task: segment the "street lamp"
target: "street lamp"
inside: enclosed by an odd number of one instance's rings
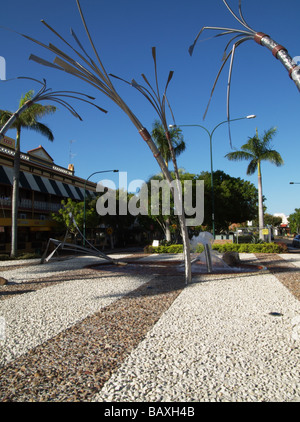
[[[256,118],[256,115],[249,115],[247,116],[230,120],[223,121],[218,124],[211,132],[205,127],[201,125],[196,124],[190,125],[169,125],[170,128],[179,127],[199,127],[203,129],[208,133],[210,141],[210,150],[211,172],[211,179],[212,199],[212,222],[213,236],[215,239],[215,232],[214,203],[214,193],[213,172],[213,165],[212,144],[212,138],[215,131],[218,127],[225,123],[237,121],[237,120],[250,119]]]
[[[83,245],[85,246],[86,227],[86,186],[87,182],[93,175],[101,173],[112,172],[119,172],[119,170],[106,170],[104,171],[98,171],[93,173],[85,180],[84,189],[84,213],[83,230]]]

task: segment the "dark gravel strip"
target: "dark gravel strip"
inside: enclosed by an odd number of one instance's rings
[[[268,269],[299,301],[300,299],[300,269],[296,266],[282,258],[276,254],[255,254],[260,263],[268,268]]]
[[[22,402],[26,401],[41,402],[49,401],[64,402],[88,401],[99,391],[115,369],[119,366],[132,350],[142,341],[146,334],[170,306],[185,286],[182,277],[158,277],[154,278],[149,282],[90,317],[77,324],[0,369],[0,402]]]

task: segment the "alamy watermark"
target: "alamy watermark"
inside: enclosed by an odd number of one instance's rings
[[[204,219],[204,180],[185,180],[182,182],[178,180],[174,180],[169,183],[165,180],[151,180],[148,184],[141,180],[134,180],[128,184],[126,172],[119,172],[118,201],[117,198],[117,187],[113,181],[106,179],[98,182],[96,191],[101,194],[96,204],[97,213],[102,216],[109,215],[150,215],[155,216],[160,215],[186,215],[186,226],[197,226],[202,224]],[[137,192],[138,194],[133,195],[128,199],[127,192]]]
[[[6,61],[4,57],[0,56],[0,80],[6,80]]]

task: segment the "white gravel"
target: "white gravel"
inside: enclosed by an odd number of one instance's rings
[[[300,302],[272,275],[267,273],[262,275],[224,276],[201,276],[202,282],[195,282],[186,287],[145,338],[126,360],[120,368],[106,383],[99,394],[95,396],[93,401],[126,402],[157,402],[226,401],[230,402],[245,401],[300,401],[300,335],[295,336],[294,320],[300,325]],[[276,317],[270,313],[283,314]]]
[[[116,300],[151,279],[151,276],[128,277],[105,276],[89,279],[87,285],[83,279],[74,279],[29,293],[17,296],[0,302],[0,321],[2,325],[0,340],[0,367],[36,346],[44,342]],[[41,265],[18,268],[5,272],[5,276],[10,281],[19,282],[48,276],[59,275],[67,271],[73,270],[100,261],[89,257],[82,257],[59,261],[54,261]]]
[[[26,260],[4,261],[0,261],[0,275],[5,278],[10,282],[18,283],[39,278],[62,274],[68,271],[82,268],[88,265],[106,262],[104,259],[92,256],[77,256],[73,257],[53,259],[46,263],[40,265],[40,260]],[[10,266],[14,266],[16,268],[5,271],[1,271],[1,267]],[[111,258],[116,259],[127,255],[112,255]],[[21,266],[22,264],[27,266]]]
[[[106,383],[100,392],[92,401],[129,402],[144,402],[263,401],[300,401],[300,303],[271,273],[201,275],[186,287],[138,346]],[[6,321],[4,340],[0,338],[0,366],[42,343],[151,279],[151,276],[126,276],[118,277],[109,274],[88,280],[88,288],[84,281],[75,279],[0,302],[0,322]],[[56,275],[97,262],[98,258],[85,257],[20,268],[0,273],[4,277],[16,283],[39,278]],[[254,256],[241,254],[241,258],[250,262],[254,260]],[[286,256],[286,260],[294,259],[293,264],[299,266],[299,258]]]
[[[300,267],[300,263],[299,254],[293,253],[289,253],[291,254],[280,254],[280,257],[284,259],[288,262],[296,266],[296,267]]]

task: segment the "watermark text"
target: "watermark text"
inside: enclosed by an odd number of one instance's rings
[[[134,180],[128,184],[126,172],[119,172],[119,186],[117,188],[114,182],[106,179],[98,182],[96,191],[101,194],[96,204],[97,213],[102,216],[109,215],[130,215],[134,216],[141,215],[149,215],[156,216],[161,214],[166,216],[173,215],[186,215],[186,226],[197,226],[202,224],[204,219],[204,180],[185,180],[182,182],[178,180],[170,181],[152,179],[148,184],[141,180]],[[135,192],[135,194],[128,196],[128,192]],[[117,189],[118,191],[118,201],[117,198]]]

